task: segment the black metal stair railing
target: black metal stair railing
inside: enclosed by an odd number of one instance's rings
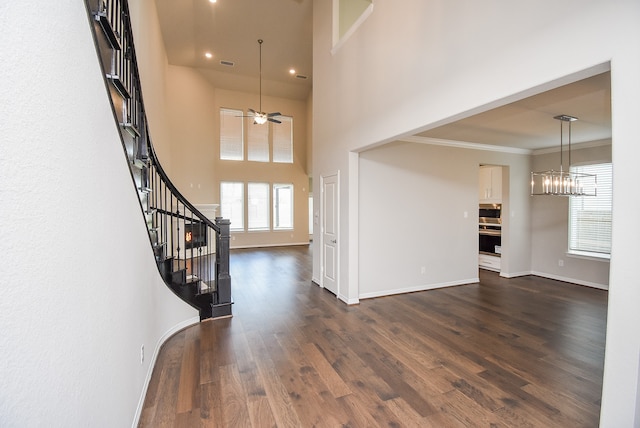
[[[151,141],[143,103],[127,0],[85,0],[88,14],[101,66],[112,104],[114,116],[118,123],[123,147],[137,191],[155,259],[163,279],[173,292],[199,311],[201,319],[231,316],[231,279],[229,273],[229,221],[217,216],[214,221],[205,216],[184,197],[172,183],[159,162]]]

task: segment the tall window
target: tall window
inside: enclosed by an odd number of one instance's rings
[[[250,161],[269,162],[269,142],[268,135],[269,127],[266,125],[249,124],[247,128],[247,159]]]
[[[293,229],[293,184],[273,184],[273,214],[274,218],[273,227],[274,230]]]
[[[220,159],[225,160],[244,160],[243,133],[243,111],[223,108],[220,108]]]
[[[282,163],[293,163],[293,118],[291,117],[282,116],[278,118],[282,123],[273,126],[273,162]]]
[[[571,197],[569,203],[569,253],[606,257],[610,254],[611,245],[612,203],[612,163],[607,163],[590,165],[572,166],[571,172],[597,175],[597,197]]]
[[[231,220],[230,230],[244,230],[244,182],[221,182],[221,187],[220,191],[221,199],[221,217]]]
[[[247,197],[248,207],[248,230],[269,230],[269,183],[248,183]]]

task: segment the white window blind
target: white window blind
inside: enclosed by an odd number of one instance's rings
[[[595,255],[610,255],[611,244],[612,204],[612,163],[603,163],[599,164],[572,166],[570,170],[576,173],[597,174],[597,197],[570,197],[569,204],[569,253],[591,253]]]
[[[247,197],[248,207],[248,230],[269,230],[269,189],[270,187],[268,183],[248,183]]]
[[[243,134],[243,111],[223,108],[220,108],[220,159],[225,160],[244,160]]]
[[[269,162],[269,146],[268,133],[269,127],[266,125],[261,125],[250,123],[247,128],[247,159],[250,161]]]
[[[273,184],[273,197],[274,201],[273,206],[274,225],[273,226],[274,230],[283,229],[293,229],[293,184]]]
[[[273,162],[278,163],[293,163],[293,117],[282,116],[277,119],[283,123],[273,125]]]
[[[221,215],[222,217],[231,221],[230,230],[244,230],[244,182],[221,182],[220,197],[221,195]]]

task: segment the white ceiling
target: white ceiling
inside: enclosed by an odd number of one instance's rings
[[[610,73],[607,72],[551,90],[458,121],[417,134],[421,137],[503,146],[532,150],[558,146],[560,142],[560,121],[552,119],[556,115],[565,114],[576,117],[578,121],[572,123],[572,144],[611,139],[611,102]],[[567,125],[565,124],[564,142],[567,142]]]
[[[234,90],[259,92],[259,50],[258,39],[264,39],[262,54],[263,72],[263,94],[305,100],[311,91],[312,79],[312,0],[217,0],[216,4],[205,0],[156,0],[159,22],[168,58],[170,64],[196,68],[217,87]],[[289,68],[294,68],[297,73],[308,77],[305,81],[289,74]],[[220,60],[235,62],[233,67],[221,65]],[[204,57],[205,52],[211,52],[214,56],[210,60]]]
[[[306,100],[312,89],[312,0],[217,0],[216,4],[205,0],[156,0],[158,15],[169,63],[197,69],[218,88],[250,92],[259,92],[259,54],[258,39],[263,39],[263,94],[293,99]],[[611,138],[610,73],[607,72],[448,124],[417,134],[419,138],[457,141],[532,150],[557,146],[560,138],[560,123],[552,117],[563,114],[579,117],[572,125],[572,144]],[[290,75],[288,70],[293,67],[300,74],[309,77],[303,80]],[[220,65],[221,60],[235,62],[235,67]],[[215,55],[210,61],[204,55],[207,51]]]

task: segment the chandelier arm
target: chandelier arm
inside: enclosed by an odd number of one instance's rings
[[[571,164],[571,121],[569,121],[568,146],[568,169],[570,172]]]
[[[560,129],[561,127],[560,134],[560,171],[564,170],[563,169],[563,122],[564,121],[560,120]]]

